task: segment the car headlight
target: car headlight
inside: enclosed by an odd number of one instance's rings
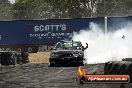
[[[79,56],[79,52],[77,51],[72,53],[74,54],[73,55],[74,57],[78,57]]]
[[[83,57],[83,53],[81,52],[76,51],[76,52],[73,53],[73,56],[76,57]]]

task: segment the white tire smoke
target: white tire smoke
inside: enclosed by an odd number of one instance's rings
[[[119,61],[123,59],[124,58],[132,57],[132,24],[127,25],[121,29],[119,29],[113,32],[109,32],[106,34],[105,35],[103,31],[101,27],[100,29],[100,26],[92,22],[91,22],[88,29],[82,30],[78,33],[74,33],[73,40],[77,41],[81,41],[84,46],[85,46],[86,42],[89,44],[89,47],[85,52],[86,63],[90,64],[99,63],[103,63],[109,61]],[[123,36],[125,37],[122,37]]]

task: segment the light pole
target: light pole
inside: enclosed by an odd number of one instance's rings
[[[107,24],[107,17],[105,17],[104,21],[105,19],[105,34],[106,34],[108,29]]]

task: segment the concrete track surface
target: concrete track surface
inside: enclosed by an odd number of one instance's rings
[[[77,84],[76,80],[77,68],[78,67],[48,67],[48,64],[25,64],[27,65],[15,66],[0,66],[0,88],[120,88],[120,84],[87,84],[81,85]],[[99,74],[103,74],[103,72],[104,64],[96,64],[94,65],[88,65],[88,69],[90,74],[95,73]],[[130,84],[125,84],[125,88],[132,88],[132,85]]]

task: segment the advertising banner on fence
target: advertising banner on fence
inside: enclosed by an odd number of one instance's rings
[[[132,16],[127,16],[129,17],[107,17],[107,19],[108,31],[115,31],[120,30],[129,26],[132,25]],[[128,29],[128,28],[127,27],[127,29]]]
[[[39,20],[25,20],[7,21],[0,21],[0,44],[2,45],[6,45],[23,44],[54,44],[59,41],[64,39],[68,39],[72,38],[73,32],[78,32],[83,29],[83,30],[87,28],[88,30],[89,26],[89,23],[92,22],[99,24],[102,26],[104,25],[104,18],[102,17],[98,17],[100,18],[90,18],[72,19],[57,19]]]

